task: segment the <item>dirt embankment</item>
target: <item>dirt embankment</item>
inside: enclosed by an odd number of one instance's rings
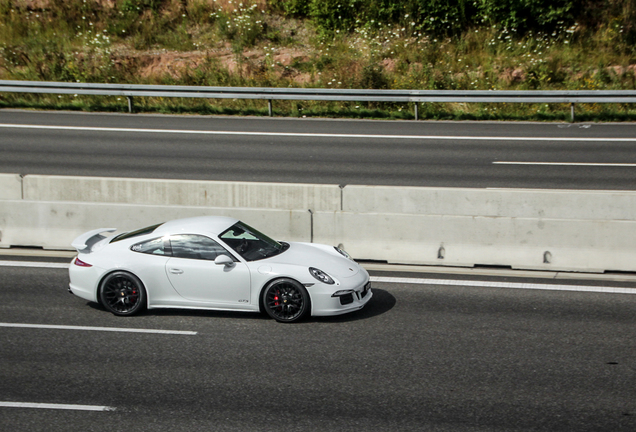
[[[228,43],[227,47],[201,51],[182,52],[162,50],[150,51],[132,51],[120,48],[113,51],[112,58],[117,67],[135,70],[137,75],[145,79],[159,78],[169,76],[173,79],[177,80],[185,74],[207,65],[211,67],[220,67],[226,70],[231,74],[238,74],[245,76],[260,74],[266,70],[278,78],[286,78],[301,85],[311,81],[311,74],[300,72],[290,66],[295,62],[305,62],[309,60],[309,55],[302,50],[285,48],[277,49],[274,54],[268,55],[263,50],[255,49],[245,51],[239,55],[235,54]]]

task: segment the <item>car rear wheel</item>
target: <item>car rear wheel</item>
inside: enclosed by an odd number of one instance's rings
[[[135,275],[127,272],[119,271],[110,274],[104,278],[100,285],[99,292],[99,298],[103,306],[109,311],[116,315],[123,316],[127,316],[132,315],[142,310],[146,304],[146,293],[142,283]]]
[[[296,322],[304,318],[310,312],[310,300],[308,292],[303,285],[292,279],[285,278],[272,281],[265,287],[263,297],[263,306],[268,315],[279,322],[288,323]]]

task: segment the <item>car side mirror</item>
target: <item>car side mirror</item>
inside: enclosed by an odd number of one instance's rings
[[[218,255],[214,261],[217,265],[233,266],[234,264],[234,260],[230,257],[228,255],[223,254],[219,255]]]

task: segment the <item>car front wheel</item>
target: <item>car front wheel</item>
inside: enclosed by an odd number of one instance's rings
[[[99,298],[103,306],[109,311],[116,315],[123,316],[127,316],[132,315],[140,311],[145,307],[146,301],[146,294],[142,283],[136,276],[127,272],[119,271],[110,274],[104,278],[100,285],[99,292]]]
[[[292,279],[285,278],[272,281],[264,288],[263,301],[264,308],[268,315],[279,322],[286,323],[296,322],[304,318],[310,312],[310,300],[308,292],[303,285]]]

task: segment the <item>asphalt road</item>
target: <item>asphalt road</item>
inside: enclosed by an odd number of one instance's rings
[[[540,188],[613,190],[636,190],[636,124],[580,124],[461,122],[367,121],[140,115],[54,113],[0,110],[0,172],[8,173],[245,181],[455,187]]]
[[[337,318],[318,318],[294,325],[282,325],[260,315],[193,311],[150,311],[137,317],[119,318],[66,292],[67,272],[62,269],[0,267],[0,322],[194,331],[196,335],[177,335],[0,327],[0,430],[9,431],[294,431],[636,431],[635,377],[636,297],[629,295],[404,284],[375,283],[375,297],[363,311]],[[96,405],[114,408],[112,412],[2,407],[2,402]]]

